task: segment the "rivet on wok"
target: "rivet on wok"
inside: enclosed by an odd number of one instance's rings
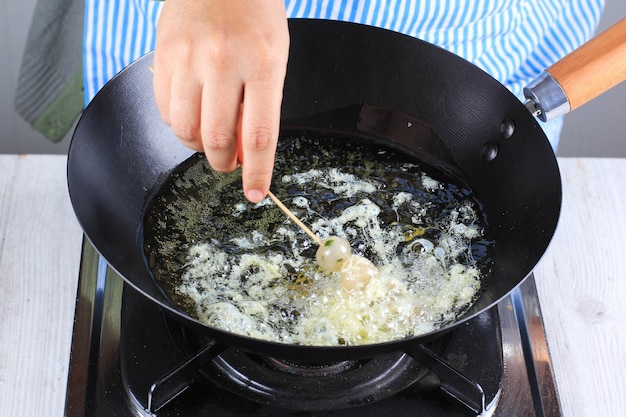
[[[488,142],[482,147],[481,151],[481,155],[484,160],[488,162],[494,160],[497,156],[499,151],[499,147],[497,143],[493,142]]]
[[[511,138],[514,133],[515,129],[515,123],[511,120],[508,119],[503,121],[500,127],[500,130],[502,138],[507,139]]]

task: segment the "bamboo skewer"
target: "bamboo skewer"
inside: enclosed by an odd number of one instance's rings
[[[322,246],[323,243],[319,237],[317,236],[301,221],[270,191],[268,191],[268,195],[273,202],[298,226],[314,240],[318,245],[318,246]]]
[[[370,281],[377,273],[377,268],[371,261],[359,255],[352,254],[348,243],[346,240],[347,251],[341,251],[341,259],[337,259],[337,254],[335,249],[323,247],[323,242],[286,207],[271,191],[268,191],[268,195],[273,202],[295,223],[317,243],[319,247],[316,255],[317,261],[320,267],[327,272],[341,272],[341,277],[339,283],[344,290],[350,291],[358,287],[367,285]],[[320,258],[320,250],[331,249],[336,253],[323,253]],[[328,256],[331,262],[341,262],[329,265],[327,260],[324,259]],[[346,246],[340,245],[334,245],[340,249]],[[330,237],[327,242],[334,241],[333,237]],[[339,269],[333,269],[338,265]]]

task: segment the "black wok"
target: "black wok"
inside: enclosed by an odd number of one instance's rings
[[[76,128],[69,151],[68,184],[74,210],[87,237],[106,260],[129,284],[175,318],[217,340],[250,351],[281,358],[314,358],[324,361],[364,357],[408,348],[448,331],[497,303],[529,275],[547,248],[557,225],[561,201],[561,183],[555,156],[539,124],[523,104],[503,86],[481,70],[443,49],[403,35],[371,27],[330,21],[296,20],[290,22],[291,49],[283,100],[282,123],[283,128],[336,132],[388,142],[456,170],[469,183],[484,206],[492,234],[496,240],[493,271],[487,280],[485,291],[470,310],[455,322],[433,333],[377,345],[338,347],[316,347],[287,345],[248,338],[206,326],[174,307],[156,283],[147,267],[143,250],[142,216],[148,199],[172,170],[194,153],[182,145],[160,118],[153,95],[151,74],[152,56],[148,55],[136,61],[105,86],[86,109]],[[415,134],[407,128],[407,120],[422,121],[431,127],[444,144],[439,146],[422,134]]]

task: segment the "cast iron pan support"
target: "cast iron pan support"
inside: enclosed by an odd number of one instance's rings
[[[440,382],[440,389],[464,406],[477,415],[482,415],[486,408],[486,404],[484,391],[480,385],[470,380],[437,355],[435,355],[422,344],[407,353],[422,365],[426,367],[438,377]]]

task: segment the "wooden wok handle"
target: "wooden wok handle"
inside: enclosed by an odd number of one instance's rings
[[[538,77],[526,86],[524,93],[528,99],[526,106],[543,121],[547,121],[577,108],[603,93],[626,79],[626,17],[608,29],[595,37],[551,66]]]
[[[553,65],[547,70],[562,87],[569,100],[570,106],[570,111],[575,109],[620,83],[626,79],[626,17],[619,22],[600,34]]]

